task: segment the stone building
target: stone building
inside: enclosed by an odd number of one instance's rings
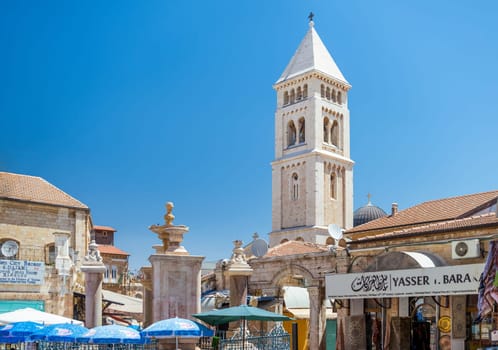
[[[353,162],[350,158],[350,127],[348,103],[348,92],[351,86],[346,80],[314,28],[314,24],[311,20],[309,29],[281,76],[274,85],[277,95],[275,118],[275,158],[272,164],[272,231],[270,235],[270,246],[274,246],[287,240],[301,240],[314,243],[325,244],[328,237],[327,225],[335,224],[343,228],[350,228],[353,224]]]
[[[277,93],[277,108],[275,114],[275,159],[272,163],[272,227],[268,253],[248,259],[253,272],[249,282],[249,293],[255,296],[274,297],[277,303],[285,304],[284,294],[288,287],[299,287],[306,290],[309,297],[308,323],[305,342],[300,342],[299,349],[317,349],[334,348],[336,341],[339,349],[408,349],[414,346],[424,346],[432,350],[450,343],[453,349],[464,349],[489,344],[489,324],[481,323],[477,328],[471,324],[476,318],[477,290],[489,241],[496,238],[498,226],[496,207],[497,191],[431,201],[400,211],[395,203],[390,216],[370,202],[353,213],[353,162],[350,158],[349,141],[349,117],[347,93],[351,87],[342,74],[320,39],[311,21],[310,28],[284,72],[274,86]],[[327,228],[330,223],[346,232],[339,242],[328,235]],[[327,301],[331,302],[338,315],[335,322],[328,321]],[[393,277],[394,289],[379,282]]]
[[[96,242],[103,262],[106,268],[103,279],[103,289],[108,290],[122,294],[127,294],[131,291],[132,283],[129,273],[129,254],[120,249],[114,245],[114,236],[117,230],[109,226],[101,226],[95,225],[93,228]]]
[[[314,28],[314,22],[310,21],[308,30],[291,60],[274,86],[277,94],[277,108],[275,114],[275,159],[272,163],[272,231],[269,235],[269,250],[264,256],[254,257],[248,261],[254,271],[250,279],[249,291],[252,295],[265,298],[272,297],[292,316],[299,320],[299,349],[326,349],[326,343],[335,344],[335,316],[326,305],[324,275],[335,267],[336,242],[329,236],[328,225],[333,224],[340,228],[351,228],[353,224],[353,162],[350,158],[350,140],[348,100],[348,92],[351,87],[343,75]],[[289,291],[298,291],[309,300],[302,301],[307,310],[289,310],[288,303],[298,295],[289,298]]]
[[[397,204],[393,205],[390,215],[369,222],[346,231],[346,236],[350,239],[347,250],[339,251],[333,273],[326,276],[326,297],[335,300],[339,315],[338,338],[345,344],[343,349],[405,349],[412,348],[443,349],[464,350],[490,345],[490,330],[494,328],[494,320],[478,321],[477,297],[480,277],[489,242],[498,236],[497,204],[498,190],[430,201],[399,211]]]
[[[89,208],[81,202],[39,177],[4,172],[0,172],[0,285],[0,313],[22,307],[30,307],[73,318],[73,291],[83,289],[83,276],[79,272],[80,258],[86,255],[92,225]]]

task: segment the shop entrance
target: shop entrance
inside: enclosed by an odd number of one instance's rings
[[[378,299],[369,299],[365,300],[365,318],[367,350],[379,350],[384,347],[384,343],[392,341],[398,344],[406,344],[406,349],[413,350],[450,350],[445,345],[444,339],[440,340],[437,322],[437,304],[435,299],[431,297],[414,297],[409,300],[409,316],[401,318],[400,323],[401,326],[399,330],[392,329],[392,318],[389,316],[392,305],[392,300],[388,298]]]
[[[436,307],[434,299],[420,297],[422,298],[411,298],[410,301],[411,327],[411,350],[437,350],[436,340],[437,338],[436,317]]]

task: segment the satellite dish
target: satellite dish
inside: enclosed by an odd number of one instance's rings
[[[253,240],[251,247],[251,253],[257,257],[261,257],[265,255],[267,253],[268,249],[268,243],[263,239],[258,239],[260,238]]]
[[[335,239],[334,240],[338,241],[343,238],[343,233],[341,227],[335,224],[331,224],[329,225],[328,226],[328,232],[331,237]]]

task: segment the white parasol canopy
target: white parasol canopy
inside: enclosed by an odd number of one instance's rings
[[[83,325],[83,322],[69,318],[41,311],[31,308],[23,308],[17,310],[0,314],[0,324],[7,324],[17,322],[31,321],[47,325],[53,324],[68,323]]]

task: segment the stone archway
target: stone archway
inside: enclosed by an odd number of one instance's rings
[[[336,263],[335,256],[327,252],[321,253],[273,257],[253,259],[249,260],[249,263],[253,269],[253,274],[250,279],[249,283],[250,293],[254,295],[258,295],[274,296],[278,298],[282,297],[282,287],[285,285],[305,287],[308,291],[309,303],[309,328],[307,336],[309,349],[325,349],[326,308],[324,304],[325,296],[325,284],[324,279],[325,274],[336,269]]]
[[[317,284],[318,283],[314,278],[312,273],[305,267],[294,263],[286,266],[273,276],[271,280],[271,285],[280,288],[286,285],[304,287]]]

